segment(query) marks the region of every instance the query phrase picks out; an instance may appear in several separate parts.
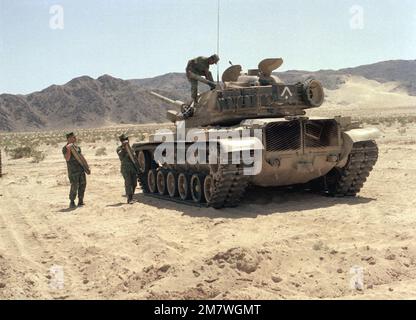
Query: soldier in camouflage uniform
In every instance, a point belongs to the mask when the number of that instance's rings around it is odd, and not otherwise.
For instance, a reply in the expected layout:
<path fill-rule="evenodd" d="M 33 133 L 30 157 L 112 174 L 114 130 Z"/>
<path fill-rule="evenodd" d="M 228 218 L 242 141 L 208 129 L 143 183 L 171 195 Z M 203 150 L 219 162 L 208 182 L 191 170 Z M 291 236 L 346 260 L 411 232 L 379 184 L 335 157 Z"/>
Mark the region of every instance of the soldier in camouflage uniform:
<path fill-rule="evenodd" d="M 83 206 L 84 204 L 84 197 L 86 186 L 86 176 L 84 168 L 80 164 L 73 156 L 70 149 L 72 145 L 75 145 L 76 137 L 73 132 L 66 134 L 67 141 L 67 145 L 63 147 L 62 151 L 64 156 L 67 163 L 68 174 L 71 186 L 69 195 L 70 201 L 70 208 L 76 208 L 75 200 L 78 193 L 78 207 Z M 81 153 L 81 148 L 78 146 L 76 146 L 80 155 Z"/>
<path fill-rule="evenodd" d="M 137 185 L 138 173 L 135 165 L 130 158 L 124 146 L 129 143 L 129 138 L 123 134 L 119 138 L 122 145 L 117 148 L 117 153 L 121 162 L 121 173 L 124 179 L 125 185 L 125 191 L 127 198 L 127 203 L 130 204 L 133 202 L 133 196 L 135 192 Z"/>
<path fill-rule="evenodd" d="M 212 74 L 209 70 L 210 65 L 217 64 L 219 60 L 219 56 L 215 54 L 209 57 L 198 57 L 193 59 L 188 62 L 186 69 L 186 73 L 187 77 L 191 84 L 191 96 L 195 103 L 197 102 L 198 92 L 198 81 L 194 75 L 200 76 L 204 76 L 208 81 L 214 82 Z M 215 89 L 215 85 L 210 83 L 211 90 Z"/>

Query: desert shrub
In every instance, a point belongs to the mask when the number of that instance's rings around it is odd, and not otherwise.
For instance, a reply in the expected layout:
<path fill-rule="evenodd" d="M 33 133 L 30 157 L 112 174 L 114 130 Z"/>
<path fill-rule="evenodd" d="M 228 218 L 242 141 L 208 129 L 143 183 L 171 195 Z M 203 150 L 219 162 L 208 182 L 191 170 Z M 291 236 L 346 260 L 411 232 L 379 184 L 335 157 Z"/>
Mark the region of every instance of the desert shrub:
<path fill-rule="evenodd" d="M 114 134 L 110 132 L 103 132 L 100 136 L 101 141 L 108 142 L 110 142 L 114 140 L 115 138 Z"/>
<path fill-rule="evenodd" d="M 19 147 L 11 149 L 8 150 L 10 155 L 12 159 L 16 159 L 27 158 L 31 157 L 34 151 L 35 150 L 31 147 L 27 146 L 21 146 L 23 147 Z"/>
<path fill-rule="evenodd" d="M 98 139 L 98 137 L 94 135 L 85 135 L 85 134 L 81 136 L 82 137 L 77 139 L 80 141 L 81 141 L 81 140 L 86 143 L 96 143 Z"/>
<path fill-rule="evenodd" d="M 107 155 L 106 150 L 106 148 L 105 147 L 101 147 L 97 149 L 95 155 L 98 156 L 103 156 Z"/>
<path fill-rule="evenodd" d="M 36 148 L 32 146 L 23 146 L 11 149 L 7 149 L 7 153 L 9 154 L 12 159 L 33 158 L 32 162 L 35 163 L 39 163 L 39 162 L 44 160 L 45 158 L 45 154 L 41 151 L 36 150 Z"/>
<path fill-rule="evenodd" d="M 410 120 L 406 117 L 399 117 L 398 119 L 398 123 L 399 123 L 401 127 L 406 127 L 406 126 L 409 121 Z"/>
<path fill-rule="evenodd" d="M 145 140 L 145 134 L 141 132 L 140 132 L 135 136 L 137 136 L 137 140 L 141 141 Z"/>
<path fill-rule="evenodd" d="M 32 152 L 32 163 L 38 163 L 44 160 L 45 159 L 45 155 L 42 151 L 38 151 L 36 150 Z"/>
<path fill-rule="evenodd" d="M 386 121 L 386 127 L 392 127 L 393 123 L 392 121 Z"/>
<path fill-rule="evenodd" d="M 403 135 L 406 134 L 407 130 L 407 128 L 406 127 L 402 127 L 398 129 L 399 134 Z"/>
<path fill-rule="evenodd" d="M 51 142 L 46 145 L 48 145 L 53 148 L 55 148 L 59 146 L 57 142 Z"/>

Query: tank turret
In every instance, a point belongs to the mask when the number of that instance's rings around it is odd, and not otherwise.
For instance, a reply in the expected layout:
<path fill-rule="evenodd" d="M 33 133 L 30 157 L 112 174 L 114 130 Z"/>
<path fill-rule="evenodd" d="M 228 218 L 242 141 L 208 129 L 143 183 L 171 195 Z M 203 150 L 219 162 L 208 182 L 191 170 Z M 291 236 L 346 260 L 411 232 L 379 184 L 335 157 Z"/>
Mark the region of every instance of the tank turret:
<path fill-rule="evenodd" d="M 152 93 L 156 96 L 173 105 L 181 105 L 183 114 L 168 111 L 168 117 L 170 121 L 186 120 L 187 127 L 194 127 L 216 125 L 233 125 L 244 119 L 279 117 L 304 115 L 306 109 L 320 107 L 324 100 L 324 92 L 321 83 L 313 78 L 301 83 L 285 84 L 277 77 L 271 73 L 283 64 L 283 59 L 266 59 L 260 62 L 257 69 L 252 69 L 242 73 L 241 65 L 234 65 L 225 70 L 222 76 L 222 85 L 213 90 L 202 93 L 199 97 L 197 104 L 187 105 L 185 103 L 171 100 L 158 94 Z"/>

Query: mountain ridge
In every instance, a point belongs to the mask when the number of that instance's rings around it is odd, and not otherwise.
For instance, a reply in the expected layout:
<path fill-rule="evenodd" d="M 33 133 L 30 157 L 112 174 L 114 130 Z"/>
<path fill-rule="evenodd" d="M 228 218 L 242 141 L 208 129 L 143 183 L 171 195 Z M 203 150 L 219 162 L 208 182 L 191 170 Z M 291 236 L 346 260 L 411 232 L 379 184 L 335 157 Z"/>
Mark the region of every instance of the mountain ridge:
<path fill-rule="evenodd" d="M 52 85 L 42 90 L 25 95 L 19 94 L 0 94 L 0 131 L 23 131 L 49 129 L 58 129 L 64 127 L 82 128 L 91 127 L 97 127 L 112 124 L 143 123 L 152 122 L 165 122 L 165 112 L 173 107 L 151 96 L 149 90 L 155 90 L 171 98 L 185 101 L 190 99 L 190 86 L 184 73 L 173 72 L 150 78 L 124 80 L 105 74 L 95 79 L 86 75 L 77 77 L 62 85 Z M 350 76 L 358 76 L 381 83 L 396 82 L 397 86 L 395 90 L 403 90 L 416 97 L 416 60 L 389 60 L 361 66 L 336 70 L 323 70 L 315 71 L 291 70 L 274 73 L 284 81 L 290 83 L 304 80 L 312 76 L 321 81 L 326 89 L 336 90 L 346 82 Z M 208 88 L 201 84 L 200 91 Z"/>

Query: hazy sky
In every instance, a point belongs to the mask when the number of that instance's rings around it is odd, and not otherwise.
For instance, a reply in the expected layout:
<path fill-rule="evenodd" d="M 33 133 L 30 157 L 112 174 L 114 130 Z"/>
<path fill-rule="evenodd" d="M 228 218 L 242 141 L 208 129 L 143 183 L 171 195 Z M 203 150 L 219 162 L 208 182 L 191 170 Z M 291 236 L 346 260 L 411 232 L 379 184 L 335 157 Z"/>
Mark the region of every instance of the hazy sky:
<path fill-rule="evenodd" d="M 150 77 L 170 72 L 182 72 L 188 60 L 195 56 L 213 54 L 216 50 L 217 28 L 217 0 L 0 0 L 0 93 L 27 93 L 44 88 L 52 84 L 62 84 L 77 76 L 88 75 L 95 78 L 103 74 L 108 74 L 125 79 Z M 285 62 L 281 70 L 296 69 L 314 70 L 323 69 L 336 69 L 392 59 L 416 59 L 416 1 L 412 0 L 221 0 L 221 27 L 220 70 L 224 70 L 229 60 L 246 68 L 255 68 L 261 59 L 271 57 L 283 57 Z"/>

